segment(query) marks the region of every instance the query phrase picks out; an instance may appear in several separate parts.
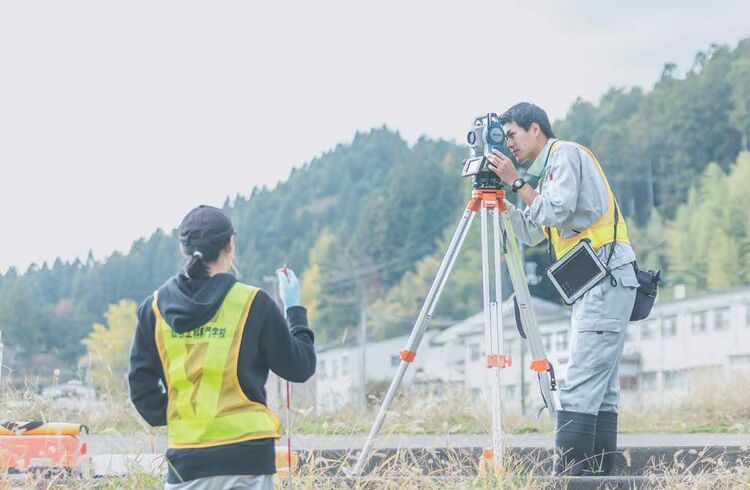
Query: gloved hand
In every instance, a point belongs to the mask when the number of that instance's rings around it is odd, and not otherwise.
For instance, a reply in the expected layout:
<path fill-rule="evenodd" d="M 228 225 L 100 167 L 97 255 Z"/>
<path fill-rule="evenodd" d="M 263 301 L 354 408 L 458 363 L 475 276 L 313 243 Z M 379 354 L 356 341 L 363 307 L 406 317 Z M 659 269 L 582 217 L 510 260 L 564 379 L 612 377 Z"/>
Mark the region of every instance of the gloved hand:
<path fill-rule="evenodd" d="M 276 271 L 277 273 L 279 288 L 279 294 L 281 299 L 284 304 L 284 308 L 288 308 L 294 306 L 300 306 L 300 284 L 295 274 L 291 269 L 285 267 Z"/>

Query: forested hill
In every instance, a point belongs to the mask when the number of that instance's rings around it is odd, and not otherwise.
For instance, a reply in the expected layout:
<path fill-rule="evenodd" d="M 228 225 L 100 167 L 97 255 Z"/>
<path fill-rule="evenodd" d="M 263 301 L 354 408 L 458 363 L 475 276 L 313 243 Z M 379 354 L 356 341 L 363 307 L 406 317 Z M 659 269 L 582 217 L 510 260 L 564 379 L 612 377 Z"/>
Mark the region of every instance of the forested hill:
<path fill-rule="evenodd" d="M 713 46 L 695 56 L 694 63 L 683 78 L 677 78 L 677 67 L 672 63 L 665 64 L 660 78 L 652 91 L 645 93 L 640 89 L 613 89 L 603 96 L 597 106 L 582 100 L 575 101 L 564 120 L 557 122 L 554 127 L 561 137 L 575 140 L 593 149 L 606 165 L 609 179 L 617 190 L 621 204 L 627 216 L 636 217 L 640 223 L 647 220 L 654 205 L 665 217 L 672 218 L 678 206 L 687 200 L 687 192 L 704 170 L 708 162 L 715 162 L 726 171 L 742 149 L 747 150 L 750 131 L 750 38 L 740 42 L 735 50 L 720 46 Z"/>
<path fill-rule="evenodd" d="M 320 341 L 338 341 L 359 322 L 363 308 L 370 319 L 372 336 L 381 337 L 407 332 L 468 196 L 469 182 L 459 177 L 459 165 L 467 150 L 464 146 L 423 138 L 410 146 L 395 132 L 382 127 L 359 135 L 299 168 L 274 189 L 258 188 L 225 202 L 238 232 L 238 260 L 244 280 L 267 288 L 264 278 L 285 262 L 302 275 L 304 302 L 309 306 Z M 710 186 L 697 186 L 710 162 L 714 180 L 730 172 L 742 179 L 750 173 L 736 170 L 735 163 L 750 134 L 750 38 L 733 49 L 715 46 L 696 55 L 695 64 L 679 77 L 675 65 L 667 64 L 653 90 L 613 88 L 596 103 L 576 100 L 565 118 L 552 124 L 559 137 L 585 143 L 600 157 L 633 230 L 639 256 L 649 266 L 660 266 L 695 289 L 726 287 L 750 279 L 750 273 L 737 269 L 720 281 L 705 279 L 712 269 L 733 267 L 720 257 L 695 269 L 684 262 L 693 260 L 682 233 L 690 213 L 679 211 L 690 195 L 698 196 Z M 89 260 L 33 266 L 21 274 L 12 269 L 0 278 L 0 326 L 7 349 L 5 363 L 28 373 L 53 358 L 73 366 L 84 349 L 80 342 L 110 304 L 127 297 L 139 302 L 182 265 L 173 230 L 135 241 L 128 254 L 115 253 L 102 262 Z M 478 245 L 473 233 L 452 277 L 438 311 L 444 318 L 459 318 L 479 308 Z M 723 242 L 739 261 L 750 264 L 750 235 L 727 224 Z M 529 257 L 542 271 L 547 261 L 544 246 L 529 250 Z M 547 285 L 533 286 L 533 294 L 548 295 Z M 663 241 L 655 251 L 652 242 Z M 682 262 L 669 262 L 678 256 Z"/>
<path fill-rule="evenodd" d="M 315 283 L 321 294 L 330 296 L 333 301 L 361 303 L 362 298 L 352 290 L 351 274 L 373 296 L 392 285 L 422 257 L 433 252 L 443 227 L 462 209 L 460 163 L 465 149 L 443 141 L 420 140 L 410 147 L 395 131 L 381 128 L 356 135 L 351 143 L 339 146 L 291 173 L 288 179 L 273 189 L 257 188 L 224 204 L 238 231 L 238 267 L 245 281 L 265 287 L 264 276 L 273 275 L 277 267 L 287 264 L 305 276 L 312 250 L 317 248 L 316 266 L 324 272 Z M 102 262 L 90 260 L 30 267 L 22 276 L 11 269 L 0 281 L 0 324 L 6 346 L 27 359 L 39 353 L 48 353 L 74 362 L 83 351 L 81 340 L 110 304 L 124 298 L 140 301 L 180 268 L 182 263 L 174 230 L 165 233 L 159 229 L 151 237 L 134 242 L 128 254 L 115 253 Z M 326 320 L 346 322 L 358 316 L 352 307 L 331 309 L 345 311 L 345 315 Z M 324 300 L 317 302 L 324 312 L 327 304 Z"/>

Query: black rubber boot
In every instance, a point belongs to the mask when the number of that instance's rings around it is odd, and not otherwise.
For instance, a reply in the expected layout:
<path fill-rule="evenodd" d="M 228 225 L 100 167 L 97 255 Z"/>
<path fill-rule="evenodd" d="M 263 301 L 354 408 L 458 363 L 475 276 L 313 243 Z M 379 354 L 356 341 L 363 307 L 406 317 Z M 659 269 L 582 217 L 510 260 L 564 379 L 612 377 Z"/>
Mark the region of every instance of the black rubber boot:
<path fill-rule="evenodd" d="M 582 476 L 589 473 L 591 469 L 589 459 L 594 453 L 594 441 L 596 433 L 597 415 L 560 410 L 557 414 L 555 445 L 555 453 L 554 474 L 560 476 Z"/>
<path fill-rule="evenodd" d="M 617 452 L 617 436 L 618 416 L 617 412 L 599 411 L 597 418 L 596 432 L 594 448 L 595 460 L 593 464 L 596 476 L 611 476 L 614 469 L 616 450 Z"/>

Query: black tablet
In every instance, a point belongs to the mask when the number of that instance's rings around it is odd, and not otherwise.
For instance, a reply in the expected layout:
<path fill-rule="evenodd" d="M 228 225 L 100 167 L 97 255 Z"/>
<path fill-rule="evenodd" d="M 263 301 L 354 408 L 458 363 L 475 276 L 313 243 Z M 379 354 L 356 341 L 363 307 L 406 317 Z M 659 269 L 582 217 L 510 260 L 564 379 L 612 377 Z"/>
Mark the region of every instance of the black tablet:
<path fill-rule="evenodd" d="M 571 305 L 605 277 L 607 273 L 606 269 L 599 259 L 588 241 L 582 241 L 546 270 L 547 275 L 562 297 L 565 304 Z"/>

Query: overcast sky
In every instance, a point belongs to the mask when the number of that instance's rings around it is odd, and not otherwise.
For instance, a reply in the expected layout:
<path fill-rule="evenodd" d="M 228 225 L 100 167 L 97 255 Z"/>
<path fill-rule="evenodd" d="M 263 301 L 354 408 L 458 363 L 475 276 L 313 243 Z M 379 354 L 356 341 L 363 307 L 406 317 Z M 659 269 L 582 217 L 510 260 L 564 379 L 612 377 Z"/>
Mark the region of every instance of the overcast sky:
<path fill-rule="evenodd" d="M 677 62 L 681 72 L 688 70 L 696 52 L 715 42 L 732 45 L 750 35 L 750 3 L 746 0 L 685 0 L 609 2 L 590 0 L 515 2 L 340 1 L 260 2 L 130 0 L 126 2 L 0 0 L 0 167 L 2 171 L 0 272 L 13 265 L 23 270 L 31 263 L 86 256 L 90 248 L 101 259 L 116 250 L 128 251 L 131 242 L 160 228 L 173 229 L 188 210 L 199 203 L 221 205 L 227 196 L 249 193 L 255 185 L 272 185 L 288 176 L 290 170 L 342 142 L 350 142 L 355 132 L 387 124 L 412 142 L 421 135 L 461 140 L 473 115 L 485 111 L 501 111 L 517 101 L 530 100 L 546 108 L 552 118 L 562 117 L 577 96 L 595 101 L 611 86 L 652 88 L 665 62 Z"/>

